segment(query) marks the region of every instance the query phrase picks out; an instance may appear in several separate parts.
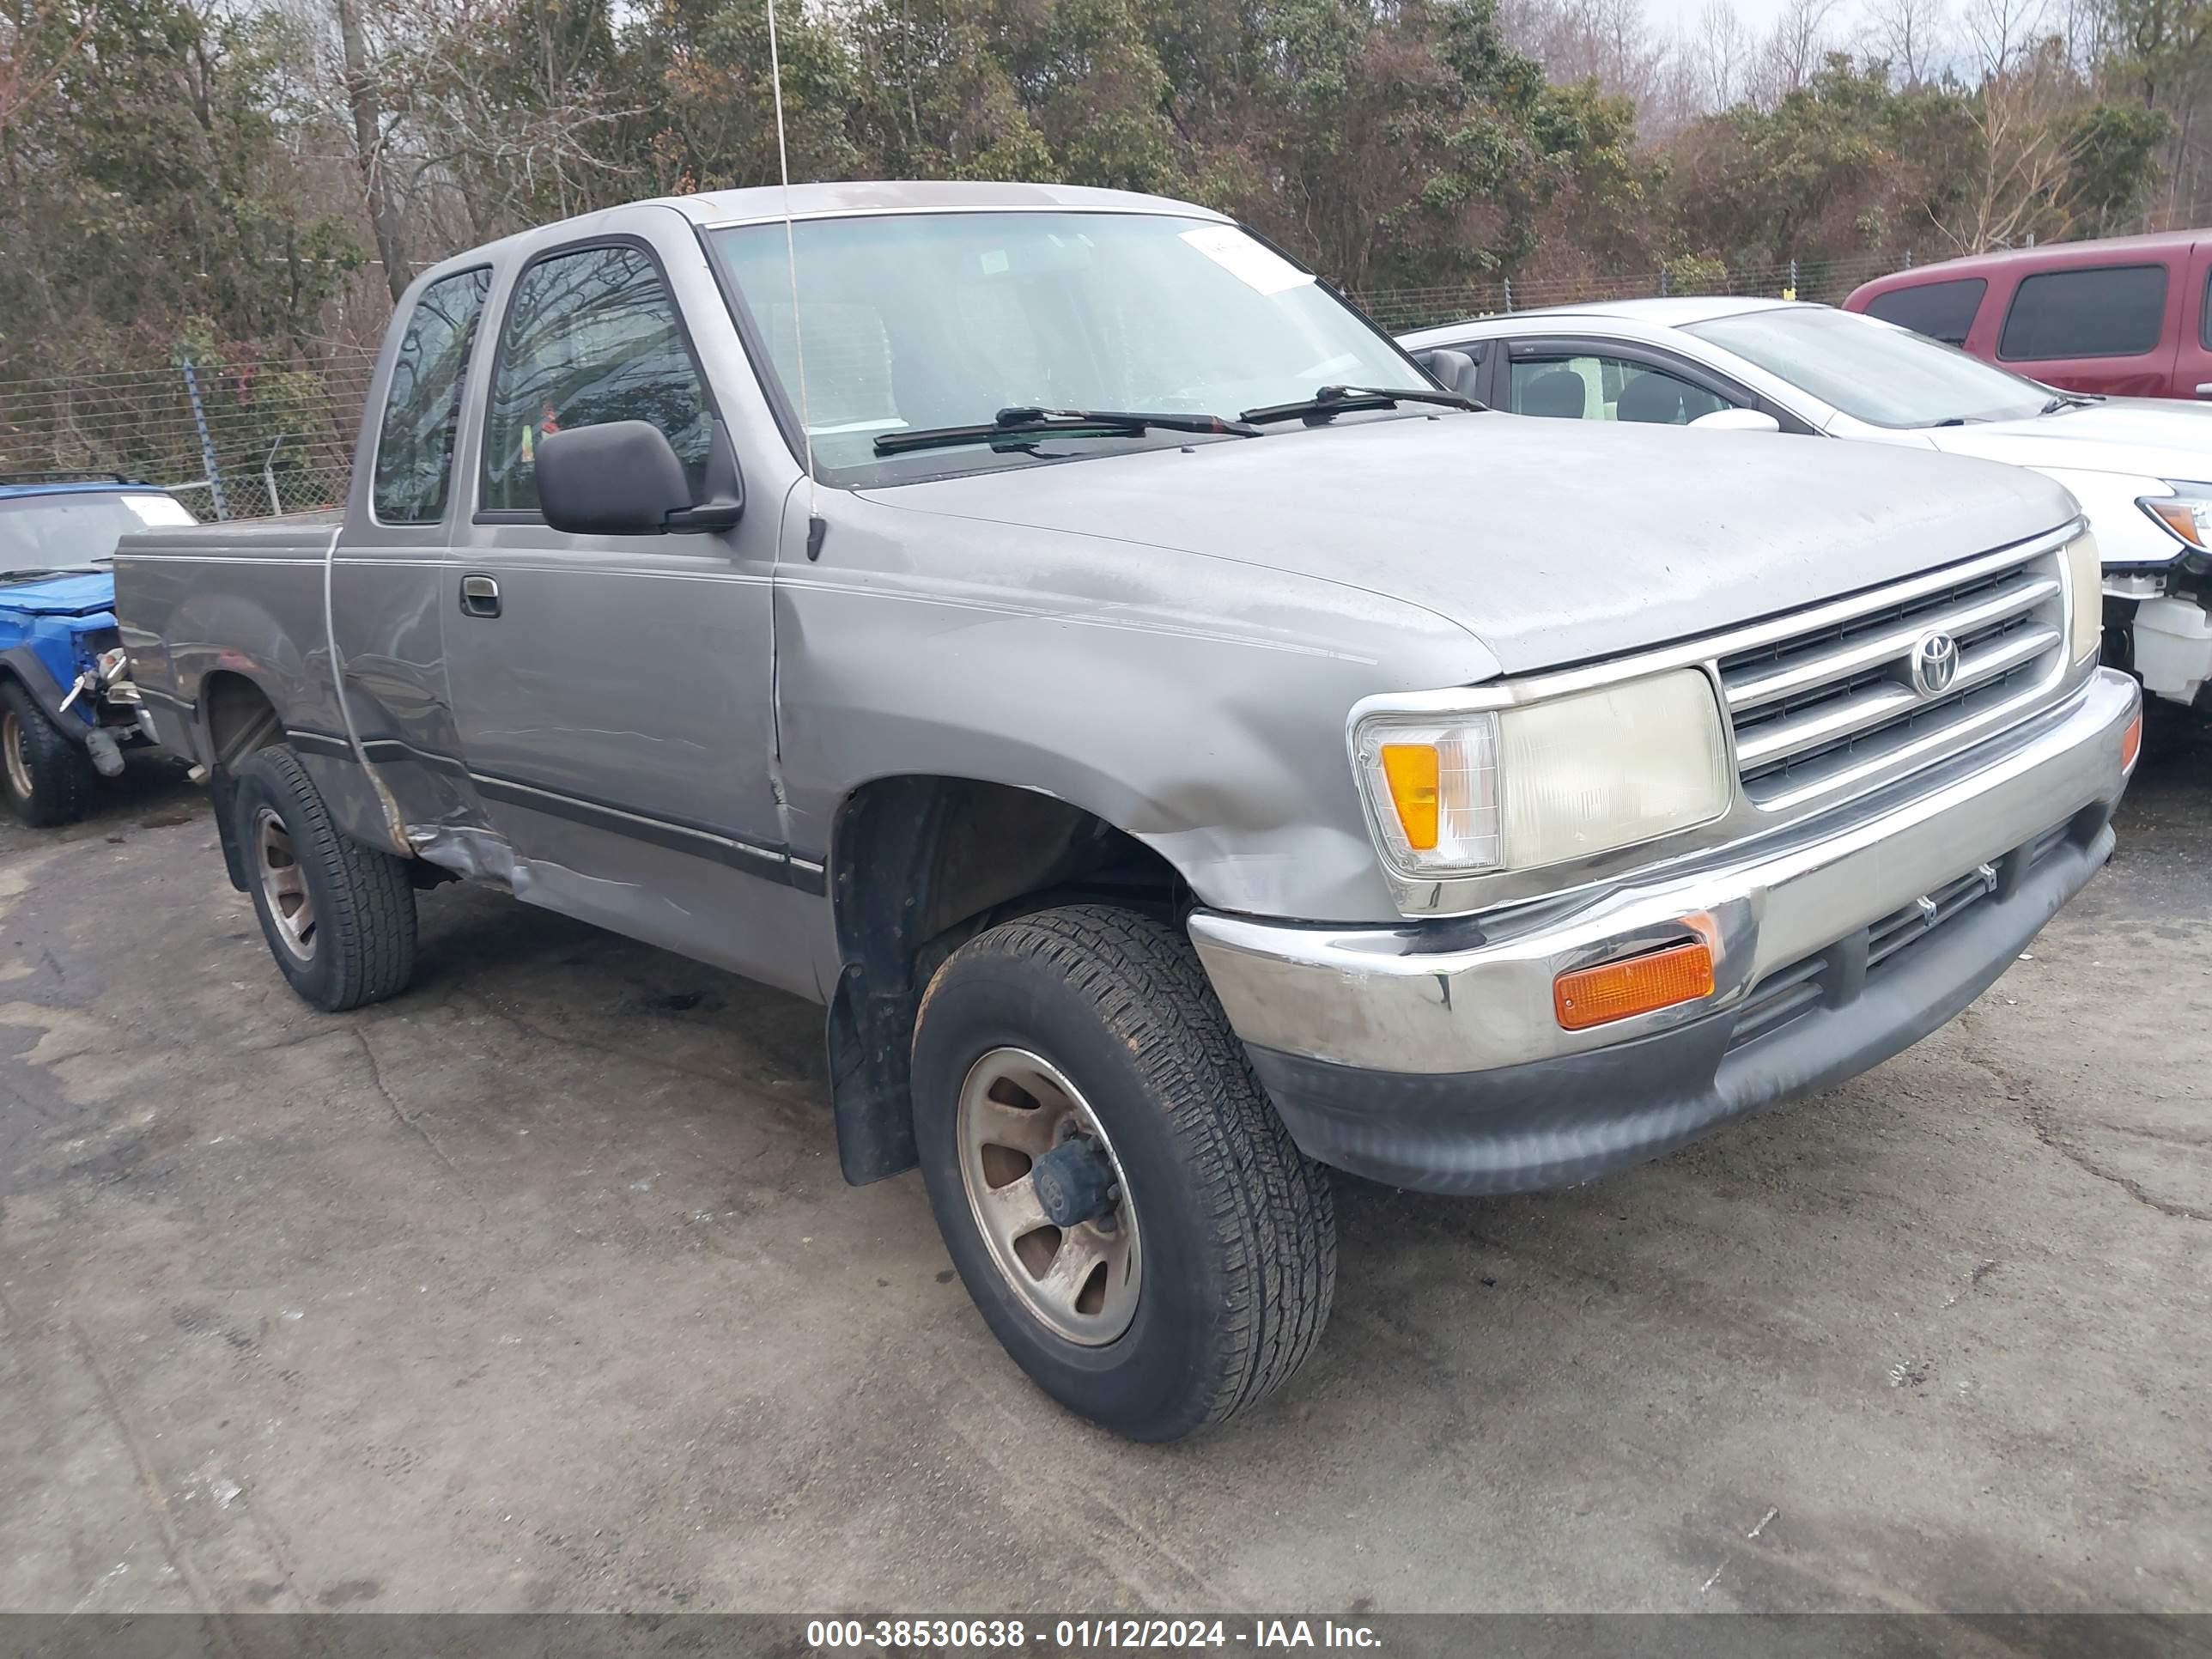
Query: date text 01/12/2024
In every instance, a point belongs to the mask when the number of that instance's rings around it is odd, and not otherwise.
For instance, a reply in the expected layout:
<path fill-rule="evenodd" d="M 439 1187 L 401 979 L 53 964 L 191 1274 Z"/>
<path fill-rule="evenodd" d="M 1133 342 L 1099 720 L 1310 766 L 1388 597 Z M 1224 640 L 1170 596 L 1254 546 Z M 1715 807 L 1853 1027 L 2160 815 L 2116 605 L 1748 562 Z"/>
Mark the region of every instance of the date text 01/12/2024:
<path fill-rule="evenodd" d="M 1370 1649 L 1381 1646 L 1380 1638 L 1369 1626 L 1301 1619 L 1257 1619 L 1238 1626 L 1220 1619 L 1062 1618 L 1048 1624 L 1013 1620 L 831 1620 L 810 1621 L 805 1635 L 809 1648 L 818 1650 L 908 1650 L 929 1646 L 960 1650 L 1021 1649 L 1031 1646 L 1060 1650 L 1221 1648 L 1234 1644 L 1265 1650 L 1306 1648 Z"/>

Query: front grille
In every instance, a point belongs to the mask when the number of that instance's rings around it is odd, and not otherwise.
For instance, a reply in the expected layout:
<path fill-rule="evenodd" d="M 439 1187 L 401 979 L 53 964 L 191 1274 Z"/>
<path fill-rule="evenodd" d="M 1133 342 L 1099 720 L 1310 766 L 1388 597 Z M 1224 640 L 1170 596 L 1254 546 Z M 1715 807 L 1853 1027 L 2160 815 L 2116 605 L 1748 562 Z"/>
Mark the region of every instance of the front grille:
<path fill-rule="evenodd" d="M 2059 666 L 2067 631 L 2058 553 L 2044 550 L 1939 586 L 1917 580 L 1868 594 L 1856 605 L 1820 607 L 1821 620 L 1801 633 L 1723 657 L 1718 665 L 1735 737 L 1740 773 L 1747 798 L 1763 806 L 1822 786 L 2026 694 Z M 1956 645 L 1955 672 L 1940 692 L 1923 692 L 1913 683 L 1912 661 L 1923 641 L 1936 633 L 1948 634 Z"/>
<path fill-rule="evenodd" d="M 1729 1046 L 1733 1050 L 1775 1030 L 1832 1000 L 1838 986 L 1856 982 L 1853 958 L 1863 949 L 1865 981 L 1870 983 L 1908 958 L 1913 948 L 1992 896 L 2000 887 L 2002 860 L 1975 867 L 1824 951 L 1776 969 L 1758 981 L 1740 1006 Z M 2037 867 L 2067 840 L 2071 826 L 2062 823 L 2006 856 L 2019 862 L 2021 877 Z"/>

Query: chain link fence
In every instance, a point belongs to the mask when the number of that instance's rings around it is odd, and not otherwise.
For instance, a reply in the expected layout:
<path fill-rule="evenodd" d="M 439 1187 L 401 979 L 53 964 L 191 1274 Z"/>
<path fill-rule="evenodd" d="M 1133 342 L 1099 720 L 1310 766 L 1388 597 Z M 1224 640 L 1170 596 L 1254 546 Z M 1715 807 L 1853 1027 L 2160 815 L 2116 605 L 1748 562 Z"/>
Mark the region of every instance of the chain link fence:
<path fill-rule="evenodd" d="M 112 472 L 173 489 L 205 520 L 260 517 L 343 504 L 351 466 L 354 440 L 374 359 L 365 351 L 330 352 L 317 358 L 269 361 L 209 351 L 184 355 L 161 367 L 0 383 L 0 480 L 10 474 L 62 471 Z"/>
<path fill-rule="evenodd" d="M 209 348 L 144 369 L 0 382 L 0 473 L 72 469 L 113 472 L 170 488 L 204 520 L 245 519 L 342 506 L 374 356 L 367 349 L 330 349 L 281 361 Z M 1670 294 L 1712 294 L 1840 301 L 1856 285 L 1891 268 L 1885 259 L 1727 268 L 1715 259 L 1682 259 L 1662 270 L 1600 276 L 1530 280 L 1500 277 L 1449 285 L 1365 291 L 1352 296 L 1379 324 L 1395 331 L 1500 312 Z"/>

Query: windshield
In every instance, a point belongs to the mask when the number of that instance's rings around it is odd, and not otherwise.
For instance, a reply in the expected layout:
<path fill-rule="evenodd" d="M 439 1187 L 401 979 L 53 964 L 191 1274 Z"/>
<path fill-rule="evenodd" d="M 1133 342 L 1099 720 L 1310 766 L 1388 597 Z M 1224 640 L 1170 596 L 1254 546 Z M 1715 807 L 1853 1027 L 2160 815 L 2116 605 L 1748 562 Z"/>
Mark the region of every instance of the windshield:
<path fill-rule="evenodd" d="M 2052 395 L 2047 389 L 1920 335 L 1856 314 L 1819 307 L 1777 308 L 1738 314 L 1687 326 L 1687 331 L 1723 348 L 1859 420 L 1891 429 L 2024 418 L 2039 415 Z"/>
<path fill-rule="evenodd" d="M 155 527 L 193 524 L 193 515 L 173 498 L 162 493 L 48 493 L 0 499 L 0 579 L 86 567 L 111 559 L 121 535 Z"/>
<path fill-rule="evenodd" d="M 713 237 L 792 409 L 799 409 L 799 356 L 804 349 L 806 417 L 819 477 L 852 486 L 1152 445 L 1218 441 L 1161 430 L 1056 436 L 1034 451 L 998 453 L 988 445 L 878 457 L 874 441 L 885 433 L 990 423 L 1002 409 L 1092 410 L 1220 415 L 1312 397 L 1324 385 L 1424 386 L 1425 381 L 1392 343 L 1298 269 L 1242 231 L 1217 222 L 1164 215 L 1086 212 L 981 211 L 846 217 L 796 222 L 797 323 L 783 222 L 726 228 Z"/>

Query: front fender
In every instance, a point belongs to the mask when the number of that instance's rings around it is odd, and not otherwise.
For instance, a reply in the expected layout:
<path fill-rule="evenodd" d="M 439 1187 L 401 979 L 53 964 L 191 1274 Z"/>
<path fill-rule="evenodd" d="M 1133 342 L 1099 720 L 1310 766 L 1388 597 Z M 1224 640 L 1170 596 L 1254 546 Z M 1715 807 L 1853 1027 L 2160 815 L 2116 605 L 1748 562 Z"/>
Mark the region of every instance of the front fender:
<path fill-rule="evenodd" d="M 1160 853 L 1208 907 L 1251 914 L 1337 921 L 1393 919 L 1397 914 L 1370 842 L 1345 745 L 1346 718 L 1355 702 L 1375 692 L 1474 683 L 1495 676 L 1496 660 L 1465 629 L 1414 605 L 1312 577 L 1060 532 L 963 521 L 953 535 L 920 515 L 862 502 L 857 524 L 839 524 L 824 540 L 823 561 L 777 579 L 778 727 L 794 845 L 826 849 L 837 804 L 862 783 L 899 774 L 935 774 L 1037 790 L 1079 807 Z"/>
<path fill-rule="evenodd" d="M 0 652 L 0 678 L 13 678 L 25 687 L 66 739 L 79 747 L 86 746 L 90 723 L 84 715 L 73 709 L 65 712 L 61 706 L 69 695 L 70 684 L 58 679 L 42 653 L 27 642 Z"/>

